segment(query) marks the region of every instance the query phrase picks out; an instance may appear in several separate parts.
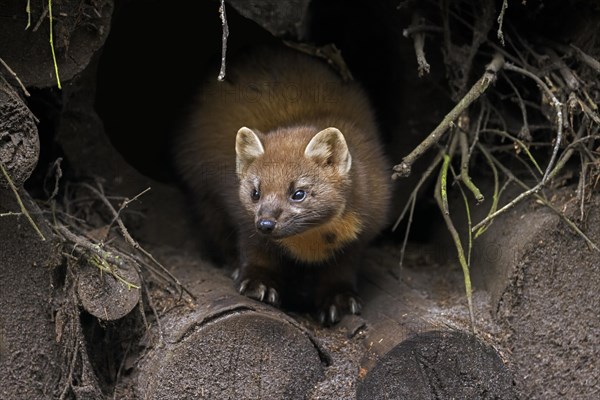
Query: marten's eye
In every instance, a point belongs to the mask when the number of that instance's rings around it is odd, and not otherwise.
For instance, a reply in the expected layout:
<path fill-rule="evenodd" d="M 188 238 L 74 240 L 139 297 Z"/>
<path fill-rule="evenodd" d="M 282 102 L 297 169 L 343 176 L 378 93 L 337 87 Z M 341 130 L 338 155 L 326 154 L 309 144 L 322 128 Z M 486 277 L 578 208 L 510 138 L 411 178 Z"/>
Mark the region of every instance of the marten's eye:
<path fill-rule="evenodd" d="M 299 202 L 303 201 L 306 197 L 306 192 L 303 190 L 296 190 L 291 196 L 291 200 L 295 202 Z"/>
<path fill-rule="evenodd" d="M 260 199 L 260 193 L 257 189 L 253 189 L 251 193 L 251 196 L 252 200 L 256 202 L 257 201 Z"/>

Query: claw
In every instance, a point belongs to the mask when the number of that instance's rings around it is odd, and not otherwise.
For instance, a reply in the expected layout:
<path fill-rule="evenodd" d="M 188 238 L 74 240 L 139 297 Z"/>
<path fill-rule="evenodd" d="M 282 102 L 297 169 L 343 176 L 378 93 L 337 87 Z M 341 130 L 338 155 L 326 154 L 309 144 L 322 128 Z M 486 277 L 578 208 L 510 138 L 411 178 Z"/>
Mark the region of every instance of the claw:
<path fill-rule="evenodd" d="M 267 288 L 264 284 L 260 283 L 257 289 L 256 298 L 260 301 L 262 302 L 264 300 L 266 292 L 267 292 Z"/>
<path fill-rule="evenodd" d="M 331 305 L 329 308 L 329 321 L 327 321 L 331 324 L 334 324 L 339 321 L 339 314 L 336 306 L 335 305 Z"/>
<path fill-rule="evenodd" d="M 349 307 L 350 313 L 356 315 L 356 314 L 360 314 L 361 308 L 360 304 L 355 298 L 351 297 L 350 296 L 349 303 Z"/>
<path fill-rule="evenodd" d="M 250 278 L 242 280 L 238 287 L 238 292 L 241 294 L 258 301 L 265 302 L 272 305 L 277 307 L 280 305 L 280 301 L 279 292 L 273 287 L 271 287 L 264 283 L 258 280 L 254 280 Z"/>
<path fill-rule="evenodd" d="M 276 289 L 272 288 L 269 288 L 268 290 L 267 301 L 268 303 L 276 306 L 279 305 L 279 295 Z"/>
<path fill-rule="evenodd" d="M 240 283 L 238 291 L 240 294 L 244 294 L 250 281 L 249 279 L 245 279 Z"/>

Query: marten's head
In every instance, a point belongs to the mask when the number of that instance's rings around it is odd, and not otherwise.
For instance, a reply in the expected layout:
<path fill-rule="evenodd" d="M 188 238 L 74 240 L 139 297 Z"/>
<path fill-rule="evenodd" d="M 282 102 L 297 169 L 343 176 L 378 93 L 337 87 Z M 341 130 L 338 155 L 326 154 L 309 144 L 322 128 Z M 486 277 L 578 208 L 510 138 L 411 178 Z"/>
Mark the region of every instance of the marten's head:
<path fill-rule="evenodd" d="M 240 183 L 239 195 L 242 205 L 254 218 L 256 229 L 259 233 L 271 236 L 276 239 L 290 237 L 322 225 L 344 212 L 348 196 L 352 159 L 344 136 L 338 129 L 331 127 L 316 133 L 314 127 L 298 127 L 279 130 L 266 134 L 244 127 L 238 131 L 236 139 L 236 168 Z"/>

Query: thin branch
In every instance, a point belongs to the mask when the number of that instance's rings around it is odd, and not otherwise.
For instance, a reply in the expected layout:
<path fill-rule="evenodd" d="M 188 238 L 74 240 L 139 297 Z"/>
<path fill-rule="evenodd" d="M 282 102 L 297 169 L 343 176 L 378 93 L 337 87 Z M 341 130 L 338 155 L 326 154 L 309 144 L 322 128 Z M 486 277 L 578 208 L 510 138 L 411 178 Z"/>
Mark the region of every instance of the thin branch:
<path fill-rule="evenodd" d="M 584 239 L 590 248 L 597 252 L 600 252 L 600 248 L 582 231 L 574 223 L 543 197 L 534 192 L 535 197 L 547 207 L 555 213 L 574 231 Z M 488 152 L 490 158 L 502 171 L 506 175 L 520 186 L 527 191 L 523 193 L 531 192 L 534 188 L 531 188 L 519 179 L 507 168 Z M 482 146 L 478 146 L 483 153 L 488 151 Z M 472 228 L 472 231 L 478 229 L 480 224 Z"/>
<path fill-rule="evenodd" d="M 494 164 L 490 156 L 489 152 L 485 151 L 487 152 L 482 152 L 492 171 L 494 183 L 494 190 L 492 198 L 492 203 L 489 210 L 488 215 L 493 214 L 497 209 L 499 201 L 501 190 L 499 190 L 499 178 L 497 169 Z M 493 220 L 487 225 L 483 226 L 475 233 L 474 238 L 476 238 L 480 235 L 484 233 L 491 224 Z"/>
<path fill-rule="evenodd" d="M 0 169 L 8 183 L 10 188 L 13 192 L 21 210 L 22 214 L 25 215 L 30 224 L 43 242 L 46 240 L 44 236 L 36 224 L 28 211 L 25 206 L 22 200 L 14 183 L 5 168 L 3 163 L 0 160 Z"/>
<path fill-rule="evenodd" d="M 74 244 L 74 249 L 82 248 L 77 252 L 81 253 L 84 249 L 88 251 L 92 254 L 119 268 L 126 268 L 126 264 L 124 258 L 111 252 L 106 250 L 100 245 L 93 243 L 89 240 L 72 232 L 61 223 L 58 223 L 54 228 L 63 237 L 70 242 Z M 112 272 L 110 273 L 117 278 L 117 275 Z"/>
<path fill-rule="evenodd" d="M 462 130 L 458 130 L 460 151 L 461 151 L 461 163 L 460 178 L 467 188 L 472 192 L 475 197 L 476 201 L 479 203 L 483 201 L 484 197 L 479 189 L 472 181 L 469 175 L 469 151 L 466 132 Z"/>
<path fill-rule="evenodd" d="M 221 0 L 219 10 L 222 26 L 222 45 L 221 64 L 220 71 L 218 76 L 218 80 L 222 82 L 225 78 L 226 72 L 226 63 L 227 43 L 229 31 L 226 14 L 225 0 Z"/>
<path fill-rule="evenodd" d="M 516 98 L 517 98 L 517 102 L 521 111 L 523 123 L 518 135 L 520 138 L 529 142 L 532 141 L 532 138 L 528 122 L 526 107 L 520 94 L 518 90 L 511 80 L 508 75 L 503 73 L 503 77 L 509 85 L 515 94 Z"/>
<path fill-rule="evenodd" d="M 46 7 L 44 7 L 42 13 L 39 18 L 32 30 L 32 32 L 37 32 L 37 31 L 41 25 L 48 14 L 48 8 Z"/>
<path fill-rule="evenodd" d="M 503 46 L 505 45 L 504 40 L 504 35 L 502 30 L 505 12 L 508 7 L 508 0 L 503 0 L 502 7 L 499 15 L 497 19 L 497 21 L 499 25 L 497 32 L 497 36 Z"/>
<path fill-rule="evenodd" d="M 585 52 L 578 47 L 572 44 L 569 46 L 576 50 L 576 54 L 580 60 L 598 73 L 600 73 L 600 62 L 594 58 L 585 53 Z"/>
<path fill-rule="evenodd" d="M 529 71 L 509 63 L 505 63 L 505 69 L 520 73 L 529 77 L 535 81 L 541 89 L 543 89 L 546 94 L 551 101 L 552 105 L 555 107 L 557 120 L 557 135 L 555 140 L 555 144 L 552 155 L 540 184 L 541 185 L 545 184 L 554 165 L 562 140 L 563 120 L 562 105 L 552 92 L 539 77 Z"/>
<path fill-rule="evenodd" d="M 96 195 L 106 206 L 112 214 L 114 219 L 119 227 L 122 235 L 128 244 L 148 258 L 151 262 L 166 274 L 177 285 L 178 289 L 182 290 L 195 300 L 195 297 L 179 280 L 150 253 L 143 248 L 130 234 L 119 216 L 119 212 L 115 209 L 108 199 L 105 197 L 101 191 L 88 184 L 84 183 L 81 185 L 86 188 Z M 144 190 L 143 194 L 148 190 Z"/>
<path fill-rule="evenodd" d="M 507 138 L 512 141 L 515 143 L 526 153 L 531 162 L 539 173 L 541 175 L 545 174 L 544 173 L 538 163 L 533 156 L 529 150 L 528 146 L 523 142 L 516 137 L 505 131 L 497 129 L 488 128 L 481 131 L 494 134 Z M 533 174 L 534 178 L 537 175 Z"/>
<path fill-rule="evenodd" d="M 486 70 L 482 77 L 475 83 L 469 91 L 451 111 L 446 115 L 442 121 L 421 144 L 418 145 L 409 155 L 405 157 L 401 163 L 393 167 L 394 172 L 392 176 L 393 179 L 409 176 L 411 172 L 412 164 L 419 158 L 433 145 L 438 142 L 447 130 L 453 125 L 455 120 L 468 108 L 470 104 L 482 95 L 496 78 L 497 73 L 502 67 L 504 63 L 504 58 L 497 52 L 490 63 L 486 66 Z"/>
<path fill-rule="evenodd" d="M 30 94 L 18 76 L 8 65 L 0 56 L 0 62 L 4 67 L 15 79 L 21 88 L 24 93 L 26 97 L 30 97 Z"/>
<path fill-rule="evenodd" d="M 565 63 L 552 48 L 544 48 L 545 52 L 549 55 L 551 61 L 558 69 L 563 79 L 567 85 L 570 91 L 576 91 L 580 89 L 580 85 L 579 80 L 575 73 Z"/>
<path fill-rule="evenodd" d="M 405 29 L 403 34 L 408 38 L 409 32 L 413 32 L 409 35 L 411 35 L 413 39 L 415 52 L 417 60 L 418 68 L 418 76 L 421 77 L 430 72 L 430 66 L 426 59 L 424 48 L 425 44 L 425 35 L 423 31 L 416 31 L 414 28 L 423 25 L 423 20 L 418 11 L 413 14 L 411 27 Z"/>

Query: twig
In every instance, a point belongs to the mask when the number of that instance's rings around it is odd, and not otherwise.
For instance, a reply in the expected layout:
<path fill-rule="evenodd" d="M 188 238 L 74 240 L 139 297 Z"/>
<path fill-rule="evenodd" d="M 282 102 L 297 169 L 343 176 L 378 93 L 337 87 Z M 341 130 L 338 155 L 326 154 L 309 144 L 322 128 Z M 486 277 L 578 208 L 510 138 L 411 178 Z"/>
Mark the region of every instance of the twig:
<path fill-rule="evenodd" d="M 412 224 L 415 206 L 417 201 L 416 195 L 415 197 L 411 197 L 410 202 L 410 207 L 407 224 L 400 252 L 400 259 L 398 264 L 399 272 L 401 271 L 403 264 L 404 257 L 410 231 Z M 397 277 L 401 276 L 398 272 Z"/>
<path fill-rule="evenodd" d="M 107 230 L 107 236 L 115 221 L 116 223 L 118 219 L 120 219 L 121 212 L 131 203 L 135 201 L 140 198 L 140 197 L 152 189 L 149 187 L 139 193 L 131 199 L 129 199 L 125 198 L 117 211 L 116 215 L 114 215 L 112 220 L 109 224 Z M 105 196 L 108 200 L 108 197 L 103 195 L 104 198 Z"/>
<path fill-rule="evenodd" d="M 504 213 L 526 198 L 533 194 L 537 194 L 542 188 L 544 186 L 548 179 L 554 177 L 559 170 L 559 168 L 554 168 L 554 164 L 562 138 L 562 111 L 560 106 L 560 102 L 556 99 L 545 85 L 538 77 L 520 68 L 511 65 L 511 69 L 526 72 L 528 76 L 535 77 L 536 82 L 544 88 L 552 96 L 551 98 L 557 109 L 557 117 L 558 121 L 557 136 L 551 159 L 548 164 L 541 181 L 533 187 L 528 189 L 520 194 L 510 202 L 492 214 L 486 217 L 472 228 L 473 232 L 482 226 L 486 224 L 492 219 Z M 558 167 L 561 167 L 565 164 L 559 163 Z M 483 146 L 479 146 L 480 150 Z M 511 64 L 507 64 L 506 67 Z"/>
<path fill-rule="evenodd" d="M 26 97 L 30 97 L 30 94 L 20 79 L 17 75 L 8 65 L 0 56 L 0 62 L 4 67 L 15 79 L 18 83 L 24 93 Z"/>
<path fill-rule="evenodd" d="M 24 30 L 28 30 L 30 28 L 31 24 L 31 6 L 30 4 L 31 0 L 27 0 L 26 6 L 27 20 L 28 21 L 26 26 Z"/>
<path fill-rule="evenodd" d="M 600 62 L 587 54 L 578 47 L 572 44 L 569 46 L 576 50 L 576 53 L 578 57 L 583 63 L 587 64 L 590 68 L 594 69 L 597 73 L 600 73 Z"/>
<path fill-rule="evenodd" d="M 505 45 L 504 40 L 504 35 L 502 31 L 503 24 L 505 12 L 508 7 L 508 0 L 503 0 L 502 7 L 499 15 L 497 19 L 497 21 L 499 25 L 497 32 L 497 36 L 503 46 Z"/>
<path fill-rule="evenodd" d="M 416 199 L 418 192 L 422 186 L 431 175 L 435 169 L 443 159 L 444 152 L 440 151 L 424 173 L 422 175 L 419 181 L 415 186 L 412 192 L 411 191 L 410 199 Z M 403 219 L 410 206 L 410 200 L 405 206 L 392 228 L 392 233 L 396 230 L 400 223 Z"/>
<path fill-rule="evenodd" d="M 37 32 L 37 31 L 41 25 L 48 14 L 48 8 L 46 7 L 44 7 L 42 13 L 39 18 L 32 30 L 32 32 Z"/>
<path fill-rule="evenodd" d="M 49 178 L 50 174 L 54 169 L 56 172 L 54 175 L 54 187 L 52 192 L 49 196 L 48 201 L 53 200 L 57 196 L 59 189 L 59 183 L 63 173 L 62 174 L 61 164 L 63 159 L 60 157 L 55 160 L 53 164 L 47 172 L 45 180 Z M 45 186 L 44 189 L 45 191 Z"/>
<path fill-rule="evenodd" d="M 2 172 L 10 187 L 13 192 L 21 210 L 22 214 L 24 214 L 32 227 L 39 236 L 42 241 L 46 240 L 44 236 L 38 227 L 33 220 L 30 214 L 26 208 L 19 194 L 17 189 L 5 168 L 3 163 L 0 160 L 0 169 Z"/>
<path fill-rule="evenodd" d="M 440 151 L 422 175 L 420 179 L 415 186 L 412 191 L 407 202 L 392 228 L 392 233 L 396 230 L 401 222 L 404 218 L 407 212 L 409 212 L 408 219 L 400 255 L 400 259 L 398 265 L 400 271 L 402 267 L 407 243 L 413 218 L 414 210 L 417 200 L 417 196 L 420 189 L 443 159 L 444 151 Z M 399 279 L 400 273 L 392 275 Z"/>
<path fill-rule="evenodd" d="M 111 252 L 106 250 L 101 246 L 93 243 L 89 240 L 72 232 L 61 223 L 56 223 L 54 229 L 65 239 L 74 244 L 73 249 L 79 254 L 84 255 L 89 263 L 95 266 L 102 271 L 108 273 L 121 282 L 130 289 L 133 288 L 140 289 L 140 287 L 128 281 L 122 277 L 115 271 L 113 267 L 124 269 L 126 265 L 124 258 Z"/>
<path fill-rule="evenodd" d="M 537 171 L 538 171 L 541 176 L 545 173 L 541 169 L 538 163 L 533 156 L 529 150 L 526 144 L 524 143 L 516 137 L 505 131 L 497 129 L 488 128 L 481 131 L 494 134 L 507 138 L 515 143 L 525 152 Z M 532 175 L 535 176 L 535 174 Z"/>
<path fill-rule="evenodd" d="M 443 135 L 454 122 L 470 104 L 481 96 L 495 79 L 498 72 L 504 64 L 504 57 L 497 52 L 490 63 L 486 66 L 486 70 L 482 77 L 473 85 L 469 91 L 451 111 L 446 115 L 442 121 L 430 134 L 426 139 L 422 142 L 407 156 L 403 159 L 401 163 L 393 167 L 394 172 L 391 179 L 396 179 L 409 176 L 411 172 L 412 164 L 433 145 L 439 141 Z"/>
<path fill-rule="evenodd" d="M 552 92 L 539 77 L 529 71 L 509 63 L 505 63 L 505 69 L 520 73 L 529 77 L 535 81 L 541 89 L 542 88 L 547 95 L 556 110 L 557 124 L 557 133 L 555 141 L 555 145 L 549 162 L 541 182 L 538 186 L 543 186 L 546 182 L 553 167 L 562 141 L 563 118 L 562 111 L 562 105 Z"/>
<path fill-rule="evenodd" d="M 469 175 L 469 152 L 466 132 L 460 129 L 458 131 L 459 139 L 459 143 L 461 154 L 461 165 L 460 178 L 468 189 L 472 192 L 475 197 L 476 201 L 479 203 L 483 201 L 484 197 L 481 192 L 477 187 L 472 181 Z"/>
<path fill-rule="evenodd" d="M 546 53 L 549 55 L 551 61 L 558 69 L 563 79 L 571 91 L 575 91 L 579 90 L 580 86 L 579 80 L 576 75 L 566 64 L 558 55 L 553 49 L 549 48 L 545 48 Z"/>
<path fill-rule="evenodd" d="M 560 217 L 565 223 L 585 240 L 589 247 L 595 251 L 600 252 L 600 248 L 566 216 L 558 210 L 546 199 L 534 192 L 536 198 Z M 506 175 L 520 186 L 527 191 L 523 193 L 531 192 L 535 188 L 531 188 L 519 179 L 507 168 L 488 152 L 490 158 L 502 171 Z M 483 152 L 487 151 L 482 145 L 479 149 Z M 478 225 L 471 229 L 473 230 L 478 229 Z M 481 223 L 477 224 L 481 226 Z"/>
<path fill-rule="evenodd" d="M 0 213 L 0 217 L 15 216 L 20 216 L 24 214 L 20 212 L 9 212 L 11 211 L 4 213 Z"/>
<path fill-rule="evenodd" d="M 430 70 L 430 66 L 427 61 L 424 50 L 425 40 L 425 35 L 423 31 L 416 31 L 414 27 L 418 26 L 423 25 L 423 21 L 421 17 L 418 12 L 414 12 L 412 19 L 412 24 L 409 28 L 405 29 L 403 33 L 406 38 L 409 34 L 408 32 L 412 32 L 411 35 L 413 39 L 415 52 L 417 60 L 418 66 L 418 76 L 421 77 L 425 74 L 429 74 Z"/>
<path fill-rule="evenodd" d="M 482 152 L 492 171 L 494 182 L 494 190 L 492 198 L 492 203 L 489 210 L 488 215 L 493 214 L 497 209 L 498 204 L 501 190 L 499 190 L 499 178 L 497 169 L 494 164 L 492 160 L 488 151 L 484 151 L 486 152 Z M 475 233 L 474 237 L 475 239 L 480 235 L 484 233 L 491 224 L 493 220 L 487 225 L 483 226 Z"/>
<path fill-rule="evenodd" d="M 532 138 L 528 122 L 526 107 L 520 94 L 518 90 L 506 73 L 503 73 L 503 77 L 509 85 L 515 94 L 522 116 L 523 124 L 519 132 L 518 137 L 529 142 L 532 141 Z"/>
<path fill-rule="evenodd" d="M 225 78 L 226 72 L 226 60 L 227 46 L 227 42 L 229 31 L 226 14 L 225 0 L 221 0 L 219 10 L 221 20 L 222 24 L 222 47 L 221 64 L 220 71 L 218 76 L 218 80 L 222 82 Z"/>
<path fill-rule="evenodd" d="M 480 112 L 477 121 L 474 134 L 473 135 L 472 142 L 469 148 L 468 157 L 471 158 L 474 149 L 476 145 L 479 141 L 479 137 L 481 132 L 481 127 L 485 117 L 485 123 L 486 127 L 489 119 L 490 110 L 486 103 L 483 103 L 480 109 Z"/>
<path fill-rule="evenodd" d="M 143 288 L 145 289 L 148 302 L 148 304 L 152 312 L 155 317 L 159 334 L 159 347 L 163 345 L 164 341 L 164 336 L 162 326 L 162 324 L 160 320 L 160 317 L 155 307 L 147 284 L 143 281 Z"/>
<path fill-rule="evenodd" d="M 587 172 L 588 166 L 584 161 L 584 155 L 580 152 L 580 158 L 581 170 L 578 183 L 577 192 L 576 190 L 577 195 L 577 199 L 580 205 L 580 219 L 583 220 L 584 216 L 585 191 L 587 178 Z"/>
<path fill-rule="evenodd" d="M 577 99 L 578 103 L 586 115 L 588 115 L 590 119 L 592 119 L 596 124 L 600 125 L 600 116 L 595 112 L 583 101 L 578 98 Z"/>
<path fill-rule="evenodd" d="M 101 191 L 88 184 L 84 183 L 81 185 L 86 188 L 96 195 L 106 206 L 112 214 L 114 219 L 119 227 L 122 235 L 128 244 L 140 252 L 150 260 L 151 260 L 153 264 L 159 268 L 174 282 L 175 282 L 179 290 L 182 290 L 195 300 L 195 296 L 165 267 L 151 254 L 147 251 L 136 241 L 133 238 L 130 234 L 119 216 L 119 214 L 107 198 L 101 192 Z M 145 193 L 148 189 L 139 194 Z"/>

